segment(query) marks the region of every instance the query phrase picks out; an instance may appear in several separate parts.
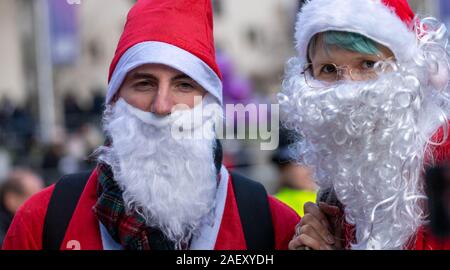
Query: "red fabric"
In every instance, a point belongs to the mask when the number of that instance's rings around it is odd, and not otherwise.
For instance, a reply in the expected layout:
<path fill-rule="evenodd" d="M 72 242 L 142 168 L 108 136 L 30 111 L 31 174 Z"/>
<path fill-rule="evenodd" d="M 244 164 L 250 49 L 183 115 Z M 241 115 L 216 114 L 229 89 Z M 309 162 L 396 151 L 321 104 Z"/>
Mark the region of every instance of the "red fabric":
<path fill-rule="evenodd" d="M 120 40 L 114 57 L 110 67 L 109 76 L 110 80 L 117 64 L 124 53 L 133 46 L 139 43 L 147 41 L 155 41 L 164 42 L 178 47 L 193 54 L 202 60 L 222 79 L 221 74 L 216 62 L 213 34 L 213 24 L 211 0 L 168 0 L 164 1 L 156 0 L 140 0 L 133 6 L 128 15 L 126 25 Z"/>
<path fill-rule="evenodd" d="M 20 207 L 13 220 L 8 231 L 3 243 L 2 249 L 7 250 L 38 250 L 42 249 L 42 238 L 44 217 L 46 213 L 49 201 L 54 188 L 54 184 L 33 196 Z"/>
<path fill-rule="evenodd" d="M 440 239 L 434 236 L 431 231 L 429 227 L 421 227 L 418 231 L 415 236 L 415 241 L 406 247 L 406 249 L 411 250 L 450 250 L 450 237 L 444 239 Z M 344 223 L 344 245 L 346 249 L 350 249 L 350 243 L 354 241 L 355 237 L 355 233 L 354 226 Z"/>
<path fill-rule="evenodd" d="M 273 197 L 269 195 L 269 203 L 270 205 L 275 236 L 275 249 L 280 250 L 284 250 L 288 249 L 288 245 L 295 233 L 295 226 L 300 222 L 300 218 L 296 212 L 284 203 Z"/>
<path fill-rule="evenodd" d="M 54 185 L 52 185 L 32 197 L 24 203 L 15 216 L 5 238 L 2 249 L 9 250 L 38 250 L 42 249 L 42 242 L 43 226 L 46 213 L 49 202 L 54 189 Z M 60 249 L 79 249 L 85 247 L 88 249 L 102 249 L 99 226 L 97 221 L 92 213 L 91 209 L 96 200 L 96 194 L 97 172 L 94 170 L 81 196 L 71 221 L 69 224 L 65 238 Z"/>
<path fill-rule="evenodd" d="M 425 159 L 426 164 L 434 165 L 438 165 L 445 162 L 449 162 L 450 160 L 450 122 L 448 122 L 448 127 L 447 137 L 445 142 L 441 144 L 436 146 L 430 145 L 429 148 L 429 153 L 431 153 L 432 158 L 429 157 L 431 156 L 426 156 L 426 161 Z M 432 137 L 431 141 L 437 143 L 441 143 L 444 139 L 444 127 L 442 127 L 438 129 L 438 130 Z"/>
<path fill-rule="evenodd" d="M 233 187 L 230 180 L 228 183 L 228 189 L 223 216 L 222 215 L 222 220 L 215 246 L 214 250 L 228 250 L 232 249 L 239 250 L 246 250 L 246 245 L 242 225 L 240 219 L 234 192 Z M 231 175 L 228 179 L 231 180 Z"/>
<path fill-rule="evenodd" d="M 67 229 L 66 234 L 61 246 L 61 249 L 89 249 L 96 250 L 103 249 L 99 225 L 98 220 L 92 210 L 97 200 L 97 176 L 98 178 L 97 170 L 94 170 L 81 196 L 70 223 Z M 78 244 L 76 241 L 80 239 Z M 72 240 L 76 240 L 73 243 Z"/>
<path fill-rule="evenodd" d="M 394 10 L 398 17 L 404 22 L 409 25 L 413 19 L 414 19 L 415 15 L 407 1 L 408 0 L 383 0 L 382 2 L 391 9 Z"/>
<path fill-rule="evenodd" d="M 445 239 L 439 239 L 434 236 L 431 232 L 431 230 L 427 227 L 423 227 L 419 229 L 419 230 L 416 237 L 415 247 L 409 249 L 422 250 L 450 250 L 450 237 L 449 237 Z"/>
<path fill-rule="evenodd" d="M 14 219 L 4 241 L 3 249 L 8 250 L 38 250 L 42 249 L 42 235 L 44 219 L 48 205 L 54 186 L 51 186 L 30 198 L 19 210 Z M 96 202 L 97 172 L 94 170 L 81 196 L 69 225 L 64 239 L 60 249 L 71 250 L 76 249 L 89 250 L 99 250 L 103 249 L 98 221 L 93 213 L 92 208 Z M 241 250 L 246 248 L 245 242 L 238 211 L 231 182 L 229 181 L 228 191 L 226 201 L 224 213 L 215 246 L 215 250 Z M 289 241 L 293 238 L 295 225 L 299 222 L 299 217 L 292 209 L 270 196 L 269 197 L 269 202 L 272 215 L 275 237 L 276 249 L 287 249 Z"/>

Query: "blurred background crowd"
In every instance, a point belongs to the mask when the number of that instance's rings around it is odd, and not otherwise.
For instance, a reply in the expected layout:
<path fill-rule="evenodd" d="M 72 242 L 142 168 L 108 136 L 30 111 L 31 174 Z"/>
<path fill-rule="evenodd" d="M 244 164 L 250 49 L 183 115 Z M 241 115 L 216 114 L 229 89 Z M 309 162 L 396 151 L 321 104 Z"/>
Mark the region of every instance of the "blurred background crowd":
<path fill-rule="evenodd" d="M 129 9 L 134 4 L 135 0 L 0 0 L 0 224 L 0 241 L 18 206 L 32 194 L 53 183 L 65 174 L 92 169 L 95 165 L 86 158 L 104 139 L 101 124 L 108 70 Z M 295 54 L 293 36 L 295 17 L 302 4 L 301 0 L 213 0 L 216 45 L 218 62 L 223 75 L 224 104 L 273 104 L 281 83 L 285 61 Z M 289 162 L 287 147 L 291 142 L 289 134 L 280 130 L 280 147 L 274 151 L 261 151 L 259 140 L 223 140 L 225 165 L 263 183 L 268 191 L 286 202 L 302 200 L 314 200 L 315 190 L 309 170 Z M 414 10 L 422 16 L 433 16 L 450 23 L 450 0 L 408 0 Z M 300 206 L 291 204 L 301 214 Z"/>

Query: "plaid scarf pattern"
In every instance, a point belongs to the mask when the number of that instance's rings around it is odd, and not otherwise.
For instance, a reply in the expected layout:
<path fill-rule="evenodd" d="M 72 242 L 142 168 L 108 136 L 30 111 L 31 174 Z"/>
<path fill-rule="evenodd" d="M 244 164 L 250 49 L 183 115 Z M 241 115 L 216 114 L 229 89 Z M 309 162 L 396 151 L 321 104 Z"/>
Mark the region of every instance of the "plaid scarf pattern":
<path fill-rule="evenodd" d="M 122 195 L 122 191 L 114 179 L 111 168 L 107 164 L 100 163 L 97 168 L 98 172 L 98 182 L 97 193 L 98 199 L 93 208 L 93 212 L 106 228 L 113 239 L 127 250 L 148 250 L 152 249 L 169 250 L 175 249 L 175 245 L 166 238 L 160 230 L 148 227 L 145 223 L 145 219 L 135 211 L 127 212 L 124 203 Z"/>

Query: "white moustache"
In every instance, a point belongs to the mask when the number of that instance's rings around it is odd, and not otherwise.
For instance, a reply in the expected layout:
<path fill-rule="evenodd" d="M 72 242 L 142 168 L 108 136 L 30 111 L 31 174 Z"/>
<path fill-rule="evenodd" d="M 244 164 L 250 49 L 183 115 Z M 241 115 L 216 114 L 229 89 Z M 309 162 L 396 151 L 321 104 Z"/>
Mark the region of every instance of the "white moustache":
<path fill-rule="evenodd" d="M 184 130 L 195 130 L 202 126 L 205 122 L 217 119 L 221 113 L 221 106 L 215 102 L 213 97 L 207 94 L 202 101 L 191 109 L 186 109 L 187 106 L 182 106 L 178 105 L 174 107 L 173 111 L 168 115 L 163 116 L 150 112 L 143 111 L 129 104 L 122 98 L 117 101 L 115 105 L 118 111 L 126 111 L 128 112 L 144 123 L 157 128 L 165 128 L 169 127 L 174 128 L 181 128 Z M 184 109 L 180 109 L 181 106 Z"/>

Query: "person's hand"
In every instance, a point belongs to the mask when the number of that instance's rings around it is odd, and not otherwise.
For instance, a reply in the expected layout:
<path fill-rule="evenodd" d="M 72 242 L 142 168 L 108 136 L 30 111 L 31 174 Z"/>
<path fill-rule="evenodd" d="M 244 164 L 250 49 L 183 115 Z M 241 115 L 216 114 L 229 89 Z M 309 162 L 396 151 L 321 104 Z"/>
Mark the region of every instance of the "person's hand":
<path fill-rule="evenodd" d="M 296 232 L 294 237 L 291 241 L 288 246 L 290 250 L 302 250 L 306 249 L 323 250 L 341 249 L 342 245 L 341 241 L 342 229 L 337 220 L 341 217 L 341 212 L 339 208 L 322 202 L 319 205 L 309 202 L 304 205 L 304 210 L 305 214 L 299 223 L 296 227 Z"/>

